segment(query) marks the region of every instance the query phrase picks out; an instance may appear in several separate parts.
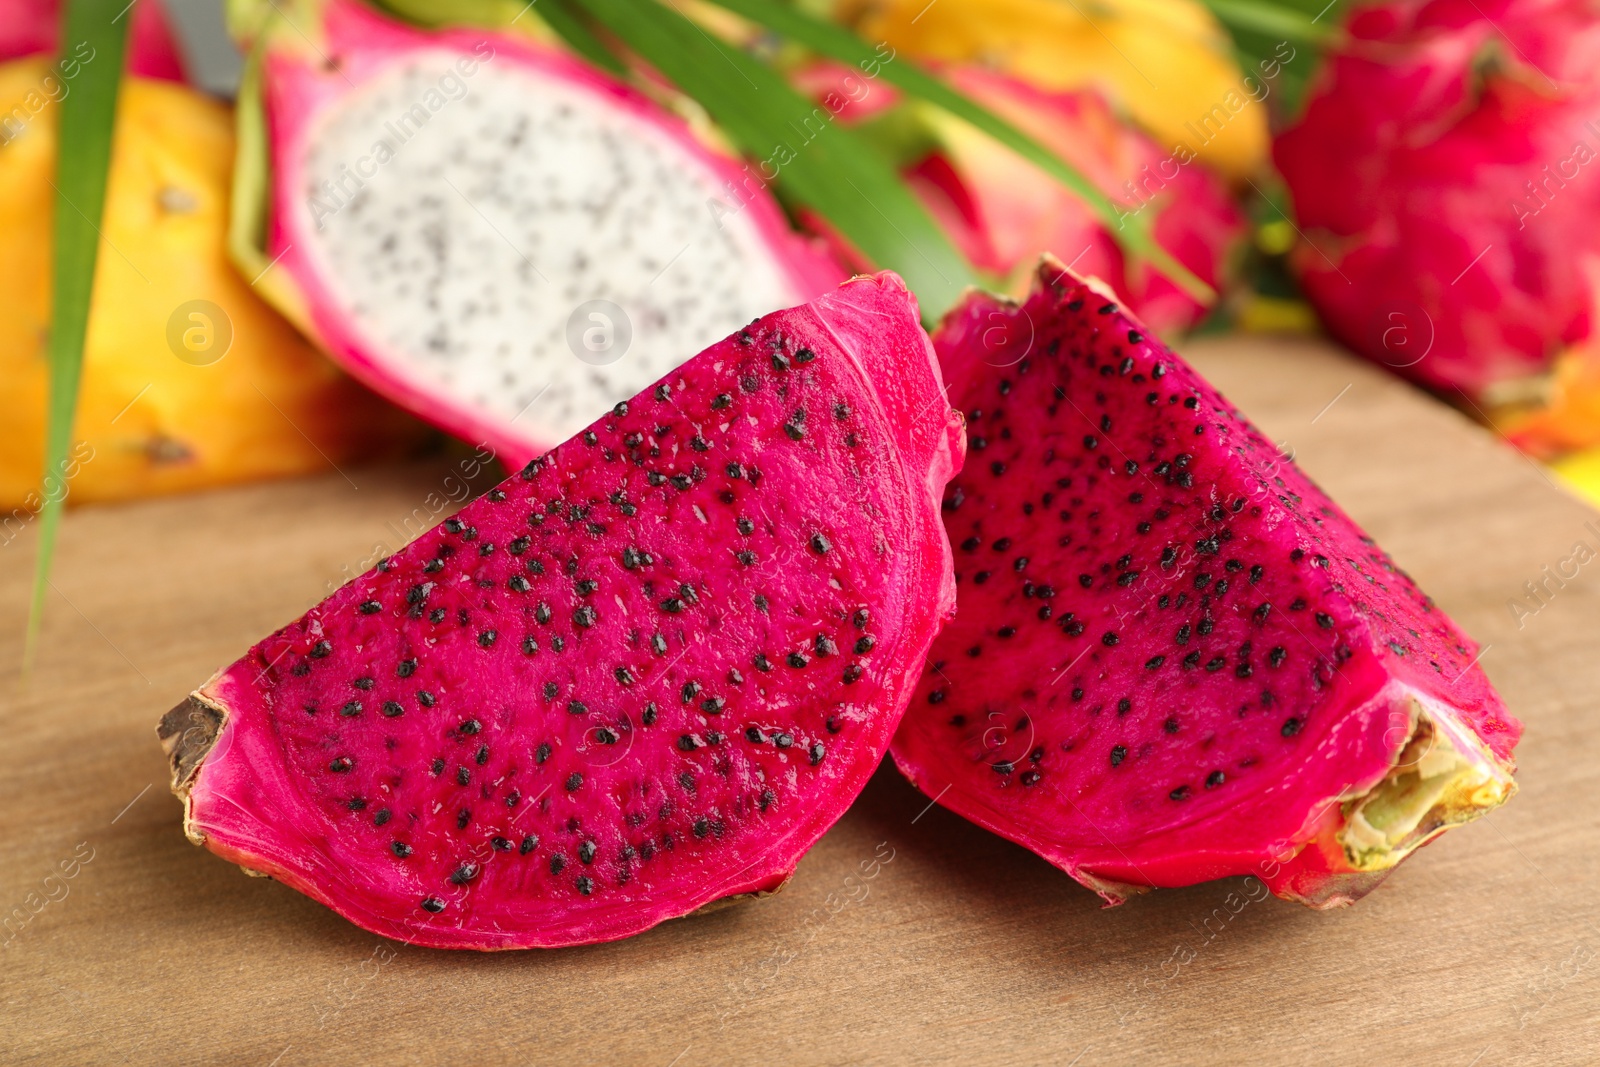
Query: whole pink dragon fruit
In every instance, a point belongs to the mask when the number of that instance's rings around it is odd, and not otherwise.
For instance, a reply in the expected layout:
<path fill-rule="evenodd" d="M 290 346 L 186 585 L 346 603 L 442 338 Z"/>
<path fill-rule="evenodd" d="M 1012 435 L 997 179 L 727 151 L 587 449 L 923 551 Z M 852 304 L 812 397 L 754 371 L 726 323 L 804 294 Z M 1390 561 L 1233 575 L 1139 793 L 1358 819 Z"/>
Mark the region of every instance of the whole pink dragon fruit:
<path fill-rule="evenodd" d="M 768 315 L 679 367 L 249 651 L 167 715 L 160 726 L 191 838 L 226 858 L 300 889 L 371 931 L 425 945 L 485 949 L 564 945 L 620 938 L 724 898 L 774 891 L 860 791 L 886 751 L 934 635 L 955 604 L 949 548 L 937 513 L 943 487 L 962 459 L 961 417 L 949 407 L 915 301 L 896 276 L 857 278 L 809 305 Z"/>
<path fill-rule="evenodd" d="M 1293 256 L 1305 291 L 1331 332 L 1353 348 L 1426 384 L 1496 404 L 1536 398 L 1548 367 L 1560 348 L 1590 331 L 1591 271 L 1600 252 L 1600 180 L 1590 165 L 1600 154 L 1600 23 L 1587 0 L 1406 0 L 1360 8 L 1349 17 L 1349 42 L 1327 60 L 1301 121 L 1277 139 L 1274 157 L 1293 195 L 1295 211 L 1307 239 Z"/>
<path fill-rule="evenodd" d="M 248 27 L 260 57 L 240 90 L 241 145 L 234 254 L 259 289 L 353 375 L 434 423 L 519 461 L 568 436 L 696 351 L 765 310 L 815 297 L 843 279 L 844 271 L 793 232 L 773 199 L 759 188 L 732 195 L 744 179 L 733 160 L 706 144 L 700 132 L 653 100 L 563 52 L 527 37 L 464 29 L 423 32 L 381 17 L 353 0 L 289 0 L 264 6 L 265 22 Z"/>
<path fill-rule="evenodd" d="M 1521 732 L 1478 667 L 1475 646 L 1350 519 L 1229 404 L 1103 289 L 1047 258 L 1022 306 L 976 294 L 947 317 L 934 343 L 969 428 L 969 461 L 944 498 L 944 519 L 955 553 L 960 611 L 940 637 L 892 751 L 915 785 L 941 804 L 1034 850 L 1113 903 L 1145 887 L 1183 885 L 1230 875 L 1255 874 L 1280 895 L 1320 907 L 1358 899 L 1417 846 L 1502 802 L 1514 792 L 1512 750 Z"/>
<path fill-rule="evenodd" d="M 185 80 L 181 58 L 160 0 L 138 0 L 130 6 L 126 63 L 128 73 L 143 77 L 181 82 Z M 0 62 L 29 55 L 58 53 L 61 28 L 61 0 L 0 0 Z"/>
<path fill-rule="evenodd" d="M 847 123 L 882 122 L 913 148 L 902 169 L 913 190 L 967 258 L 1005 291 L 1025 294 L 1040 255 L 1048 248 L 1062 252 L 1077 272 L 1103 278 L 1128 295 L 1130 305 L 1161 330 L 1192 327 L 1208 310 L 1147 264 L 1130 263 L 1111 232 L 1079 197 L 1054 178 L 970 126 L 932 108 L 905 102 L 893 88 L 834 65 L 822 64 L 801 71 L 797 81 Z M 1223 288 L 1244 235 L 1244 220 L 1224 184 L 1185 148 L 1167 152 L 1114 111 L 1095 91 L 1046 91 L 1009 76 L 972 66 L 948 66 L 939 72 L 952 86 L 1018 126 L 1073 165 L 1118 206 L 1122 225 L 1148 225 L 1155 241 L 1212 288 Z"/>
<path fill-rule="evenodd" d="M 1209 310 L 1149 265 L 1130 262 L 1111 233 L 1076 194 L 1036 167 L 962 123 L 941 121 L 942 150 L 918 163 L 911 171 L 913 184 L 976 266 L 998 277 L 1006 291 L 1025 293 L 1041 253 L 1051 248 L 1062 253 L 1077 272 L 1102 278 L 1126 295 L 1131 307 L 1157 328 L 1165 330 L 1192 327 Z M 1094 91 L 1050 92 L 1004 76 L 969 66 L 944 72 L 956 88 L 1012 121 L 1073 164 L 1117 205 L 1123 225 L 1146 224 L 1156 242 L 1213 289 L 1222 289 L 1244 234 L 1244 220 L 1224 185 L 1187 150 L 1167 152 L 1119 115 Z"/>

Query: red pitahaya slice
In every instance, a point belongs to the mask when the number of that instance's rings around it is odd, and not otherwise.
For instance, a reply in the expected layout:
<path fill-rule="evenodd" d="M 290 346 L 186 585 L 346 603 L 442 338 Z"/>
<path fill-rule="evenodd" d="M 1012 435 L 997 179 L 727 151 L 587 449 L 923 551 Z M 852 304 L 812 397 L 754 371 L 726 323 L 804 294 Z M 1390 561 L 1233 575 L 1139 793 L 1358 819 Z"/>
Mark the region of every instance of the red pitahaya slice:
<path fill-rule="evenodd" d="M 264 233 L 264 247 L 234 247 L 243 268 L 278 306 L 351 372 L 385 395 L 454 433 L 491 444 L 517 463 L 562 440 L 696 351 L 763 311 L 813 298 L 844 279 L 840 269 L 790 230 L 774 200 L 680 119 L 640 93 L 561 52 L 531 40 L 470 29 L 426 33 L 385 19 L 351 0 L 293 5 L 320 18 L 275 14 L 261 35 L 262 59 L 241 90 L 243 191 L 235 210 L 261 212 L 262 165 L 272 168 L 269 218 L 243 221 L 242 231 Z M 263 118 L 270 159 L 250 151 L 264 136 L 250 127 Z"/>
<path fill-rule="evenodd" d="M 1514 792 L 1512 750 L 1520 732 L 1477 665 L 1475 647 L 1349 518 L 1195 372 L 1124 312 L 1109 291 L 1046 259 L 1029 300 L 1019 306 L 976 295 L 950 314 L 934 340 L 956 404 L 967 413 L 971 462 L 946 493 L 943 515 L 956 558 L 960 614 L 941 635 L 892 752 L 921 790 L 967 818 L 1027 846 L 1115 903 L 1140 887 L 1184 885 L 1229 875 L 1256 874 L 1280 895 L 1318 906 L 1352 902 L 1406 855 L 1447 827 L 1494 807 Z"/>
<path fill-rule="evenodd" d="M 182 82 L 185 78 L 179 52 L 160 0 L 139 0 L 130 7 L 126 62 L 128 73 L 149 78 Z M 0 0 L 0 61 L 41 53 L 54 54 L 58 51 L 62 15 L 60 0 Z M 64 58 L 92 61 L 93 57 L 72 49 Z"/>
<path fill-rule="evenodd" d="M 230 860 L 288 883 L 372 931 L 421 944 L 482 949 L 564 945 L 620 938 L 723 898 L 774 890 L 859 792 L 886 750 L 936 631 L 953 607 L 954 584 L 937 502 L 963 451 L 960 416 L 948 407 L 914 299 L 895 275 L 856 279 L 810 305 L 769 315 L 696 357 L 261 643 L 168 714 L 161 725 L 191 838 Z"/>

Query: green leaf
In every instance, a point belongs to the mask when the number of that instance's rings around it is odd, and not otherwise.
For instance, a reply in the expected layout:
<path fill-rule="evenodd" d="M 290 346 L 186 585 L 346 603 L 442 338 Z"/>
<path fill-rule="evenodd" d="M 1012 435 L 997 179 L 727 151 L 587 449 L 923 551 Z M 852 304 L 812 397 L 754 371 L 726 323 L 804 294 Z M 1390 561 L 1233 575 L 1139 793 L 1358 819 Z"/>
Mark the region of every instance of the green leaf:
<path fill-rule="evenodd" d="M 778 189 L 791 201 L 811 208 L 872 262 L 900 273 L 919 298 L 926 318 L 935 319 L 956 302 L 965 288 L 977 282 L 971 267 L 923 208 L 888 162 L 855 132 L 838 124 L 829 112 L 800 95 L 778 73 L 746 53 L 712 37 L 697 24 L 654 0 L 571 0 L 685 93 L 697 101 L 744 152 L 762 162 L 751 167 L 775 170 Z"/>
<path fill-rule="evenodd" d="M 902 57 L 892 55 L 887 59 L 849 30 L 771 0 L 709 0 L 715 4 L 803 44 L 814 51 L 855 67 L 870 77 L 878 77 L 972 125 L 1055 178 L 1087 204 L 1110 233 L 1130 251 L 1151 261 L 1161 272 L 1197 300 L 1207 304 L 1217 298 L 1214 291 L 1152 240 L 1143 217 L 1125 219 L 1115 204 L 1072 165 L 1017 127 Z M 1243 4 L 1248 0 L 1220 0 Z"/>
<path fill-rule="evenodd" d="M 1202 0 L 1224 25 L 1234 39 L 1236 58 L 1247 77 L 1270 89 L 1276 126 L 1292 122 L 1299 111 L 1306 89 L 1324 53 L 1341 46 L 1347 38 L 1341 22 L 1347 0 L 1242 0 Z"/>
<path fill-rule="evenodd" d="M 377 0 L 387 11 L 409 21 L 428 26 L 442 26 L 463 24 L 489 26 L 511 30 L 528 30 L 535 19 L 541 21 L 584 59 L 618 76 L 626 76 L 627 68 L 615 54 L 572 9 L 566 0 Z"/>
<path fill-rule="evenodd" d="M 24 655 L 24 674 L 31 670 L 66 489 L 64 480 L 77 402 L 110 159 L 115 112 L 131 5 L 119 0 L 67 0 L 62 38 L 62 54 L 80 57 L 78 72 L 60 103 L 54 227 L 53 306 L 48 351 L 50 375 L 39 539 Z"/>
<path fill-rule="evenodd" d="M 626 66 L 574 11 L 562 0 L 538 0 L 535 10 L 547 25 L 557 34 L 576 52 L 596 65 L 618 76 L 625 76 L 628 72 Z"/>
<path fill-rule="evenodd" d="M 235 102 L 235 135 L 236 149 L 232 180 L 231 205 L 227 237 L 229 252 L 247 280 L 258 279 L 270 264 L 264 250 L 267 226 L 270 172 L 270 153 L 261 96 L 261 65 L 264 42 L 259 40 L 245 60 Z"/>
<path fill-rule="evenodd" d="M 1337 23 L 1312 16 L 1295 7 L 1269 0 L 1202 0 L 1217 18 L 1231 29 L 1316 47 L 1330 42 L 1339 35 Z"/>

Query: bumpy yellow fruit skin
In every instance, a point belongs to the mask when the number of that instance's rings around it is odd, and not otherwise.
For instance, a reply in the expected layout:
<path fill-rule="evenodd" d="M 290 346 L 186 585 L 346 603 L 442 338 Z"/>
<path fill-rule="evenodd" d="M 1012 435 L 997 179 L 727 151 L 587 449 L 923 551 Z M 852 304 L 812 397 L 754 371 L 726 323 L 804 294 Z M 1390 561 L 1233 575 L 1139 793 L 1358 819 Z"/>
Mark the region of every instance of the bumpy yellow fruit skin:
<path fill-rule="evenodd" d="M 74 502 L 128 498 L 304 473 L 406 450 L 422 438 L 420 426 L 346 377 L 253 293 L 228 260 L 224 244 L 234 143 L 231 113 L 225 106 L 176 83 L 125 79 L 121 93 L 71 462 L 51 480 L 42 478 L 48 371 L 46 341 L 50 318 L 57 105 L 45 90 L 63 85 L 44 59 L 26 59 L 0 65 L 0 117 L 28 117 L 15 137 L 0 128 L 0 292 L 6 295 L 0 331 L 0 508 L 37 510 L 42 485 Z M 180 307 L 196 299 L 213 303 L 231 324 L 232 344 L 215 363 L 204 350 L 180 360 L 168 343 L 169 321 Z M 205 320 L 179 316 L 192 341 L 203 344 Z M 212 321 L 214 346 L 226 326 Z"/>
<path fill-rule="evenodd" d="M 840 0 L 839 11 L 869 43 L 883 41 L 915 58 L 943 62 L 976 62 L 1052 91 L 1096 87 L 1146 129 L 1165 150 L 1186 144 L 1207 165 L 1235 182 L 1251 175 L 1264 164 L 1269 144 L 1266 103 L 1252 98 L 1272 92 L 1272 81 L 1254 75 L 1248 82 L 1233 60 L 1228 37 L 1205 8 L 1191 0 L 1095 0 L 1094 4 L 1044 0 L 881 0 Z M 1223 117 L 1208 128 L 1201 125 L 1208 113 Z"/>

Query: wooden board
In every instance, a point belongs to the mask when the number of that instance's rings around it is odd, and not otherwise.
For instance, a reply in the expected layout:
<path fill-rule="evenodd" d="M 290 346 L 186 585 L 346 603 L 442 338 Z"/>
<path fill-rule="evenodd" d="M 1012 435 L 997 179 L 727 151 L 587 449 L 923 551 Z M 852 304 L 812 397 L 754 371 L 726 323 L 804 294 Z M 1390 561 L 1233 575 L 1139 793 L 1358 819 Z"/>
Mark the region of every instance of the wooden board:
<path fill-rule="evenodd" d="M 1593 918 L 1600 881 L 1600 828 L 1589 805 L 1600 792 L 1600 562 L 1585 567 L 1535 613 L 1517 617 L 1508 605 L 1581 542 L 1600 549 L 1600 521 L 1532 466 L 1450 412 L 1399 383 L 1309 343 L 1238 340 L 1191 346 L 1195 361 L 1354 514 L 1487 649 L 1481 662 L 1528 728 L 1520 753 L 1522 794 L 1500 811 L 1425 848 L 1356 908 L 1321 915 L 1271 898 L 1228 908 L 1241 880 L 1156 892 L 1114 910 L 1037 858 L 929 804 L 886 767 L 778 897 L 666 925 L 630 941 L 578 950 L 480 955 L 422 950 L 377 939 L 277 883 L 252 878 L 185 841 L 153 728 L 160 713 L 259 636 L 315 603 L 346 566 L 356 574 L 449 473 L 442 466 L 381 470 L 73 513 L 66 519 L 36 673 L 26 690 L 18 682 L 32 533 L 0 549 L 0 917 L 22 906 L 28 922 L 0 933 L 0 1063 L 597 1063 L 686 1067 L 703 1064 L 1229 1064 L 1233 1063 L 1586 1064 L 1600 1057 L 1600 931 Z"/>

